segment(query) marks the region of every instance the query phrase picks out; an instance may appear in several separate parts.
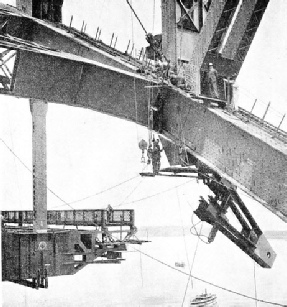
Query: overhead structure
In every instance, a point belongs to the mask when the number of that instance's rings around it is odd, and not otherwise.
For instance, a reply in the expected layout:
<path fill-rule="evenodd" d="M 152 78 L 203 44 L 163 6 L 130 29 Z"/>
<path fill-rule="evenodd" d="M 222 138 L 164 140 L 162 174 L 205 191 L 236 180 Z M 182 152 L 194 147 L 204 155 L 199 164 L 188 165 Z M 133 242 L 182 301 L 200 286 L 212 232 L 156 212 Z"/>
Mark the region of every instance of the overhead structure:
<path fill-rule="evenodd" d="M 52 101 L 49 94 L 59 90 L 60 83 L 63 85 L 69 74 L 59 83 L 59 76 L 51 83 L 55 84 L 45 91 L 37 98 L 26 89 L 24 84 L 20 85 L 17 75 L 22 72 L 26 77 L 36 77 L 33 71 L 29 74 L 26 68 L 36 66 L 40 77 L 39 81 L 43 84 L 47 84 L 45 78 L 50 78 L 55 64 L 51 57 L 50 68 L 43 66 L 43 58 L 33 59 L 28 60 L 26 51 L 21 54 L 10 46 L 20 45 L 22 51 L 48 49 L 30 40 L 35 37 L 31 28 L 37 32 L 35 20 L 28 16 L 23 17 L 21 13 L 14 9 L 11 11 L 4 9 L 9 7 L 1 5 L 0 36 L 3 41 L 0 48 L 0 66 L 1 70 L 0 93 L 12 93 L 14 88 L 18 87 L 29 94 L 25 97 L 30 99 L 30 108 L 32 116 L 33 188 L 33 211 L 1 211 L 2 243 L 2 280 L 13 282 L 37 289 L 42 288 L 48 288 L 48 277 L 74 274 L 88 264 L 99 263 L 120 263 L 122 259 L 122 251 L 126 251 L 126 243 L 143 243 L 135 237 L 134 212 L 130 210 L 114 210 L 110 208 L 102 210 L 47 211 L 47 160 L 46 137 L 46 118 L 48 103 Z M 17 2 L 22 10 L 38 18 L 45 19 L 55 22 L 61 22 L 61 6 L 63 1 L 54 0 L 49 2 L 41 1 L 31 1 Z M 82 79 L 83 69 L 83 65 L 75 71 L 75 77 Z M 68 73 L 70 61 L 65 68 L 58 66 L 63 74 Z M 34 91 L 40 93 L 45 86 L 41 89 L 34 84 Z M 92 51 L 90 57 L 97 57 L 99 53 Z M 81 87 L 72 92 L 76 98 Z M 70 227 L 66 229 L 55 228 L 59 225 Z M 87 226 L 93 226 L 95 230 L 87 229 Z M 71 225 L 77 227 L 77 229 L 71 229 Z M 116 228 L 111 233 L 109 228 Z M 83 227 L 80 231 L 77 226 Z M 47 225 L 53 225 L 52 229 Z M 16 16 L 12 13 L 16 11 Z M 27 60 L 31 61 L 28 65 Z"/>
<path fill-rule="evenodd" d="M 209 1 L 197 0 L 199 1 L 189 0 L 184 1 L 176 0 L 169 1 L 162 0 L 162 14 L 163 26 L 162 43 L 163 53 L 177 66 L 183 65 L 188 76 L 191 87 L 196 94 L 206 93 L 206 74 L 209 62 L 213 63 L 217 70 L 221 80 L 220 92 L 223 98 L 224 94 L 223 78 L 230 77 L 236 78 L 243 63 L 268 4 L 270 0 L 215 0 Z M 181 21 L 186 18 L 186 13 L 193 20 L 196 28 L 186 25 Z M 181 8 L 185 7 L 187 12 Z"/>
<path fill-rule="evenodd" d="M 271 267 L 276 255 L 265 241 L 263 245 L 268 247 L 264 254 L 258 256 L 258 250 L 263 240 L 261 231 L 238 197 L 236 190 L 237 186 L 254 198 L 286 222 L 287 218 L 287 134 L 261 121 L 259 125 L 252 117 L 244 121 L 244 112 L 231 113 L 221 109 L 226 105 L 223 79 L 237 76 L 269 1 L 226 0 L 198 1 L 166 0 L 162 2 L 163 14 L 162 52 L 174 67 L 184 67 L 184 73 L 190 87 L 188 92 L 152 74 L 140 73 L 141 62 L 126 52 L 121 53 L 115 49 L 72 28 L 62 25 L 49 14 L 44 16 L 49 22 L 32 17 L 9 6 L 0 5 L 0 48 L 1 55 L 0 70 L 0 93 L 30 99 L 36 139 L 41 138 L 46 132 L 38 130 L 44 122 L 47 103 L 57 103 L 86 108 L 131 121 L 158 131 L 170 164 L 195 165 L 199 174 L 209 173 L 216 177 L 216 183 L 225 186 L 232 200 L 218 203 L 202 201 L 197 213 L 200 218 L 208 222 L 227 236 L 262 266 Z M 67 235 L 47 228 L 52 219 L 45 202 L 36 201 L 38 195 L 45 200 L 45 137 L 43 137 L 40 150 L 35 150 L 34 170 L 38 173 L 34 180 L 35 201 L 33 215 L 34 230 L 29 226 L 27 232 L 23 227 L 24 223 L 31 224 L 31 219 L 23 217 L 23 213 L 6 213 L 7 223 L 17 222 L 20 226 L 12 231 L 8 227 L 4 239 L 14 243 L 6 249 L 9 261 L 18 261 L 10 252 L 20 239 L 19 255 L 37 250 L 35 261 L 40 267 L 39 272 L 33 265 L 32 274 L 25 275 L 21 270 L 15 274 L 19 280 L 32 278 L 32 284 L 38 288 L 50 273 L 45 269 L 42 251 L 47 247 L 48 254 L 67 240 L 71 246 L 65 251 L 70 255 L 77 255 L 79 245 L 83 257 L 81 261 L 92 262 L 98 257 L 97 229 L 93 232 L 69 231 Z M 208 98 L 200 96 L 206 89 L 205 74 L 208 62 L 214 63 L 220 76 L 219 81 L 220 97 L 213 108 Z M 224 219 L 224 211 L 230 207 L 242 224 L 242 233 L 236 232 Z M 55 223 L 67 223 L 65 213 L 57 213 Z M 112 237 L 102 224 L 102 244 L 107 236 L 112 243 Z M 69 213 L 69 218 L 75 226 L 80 221 Z M 31 12 L 31 1 L 27 1 L 26 12 Z M 87 236 L 92 238 L 88 247 L 84 248 Z M 154 95 L 147 95 L 147 89 L 152 87 Z M 131 238 L 134 231 L 132 227 L 126 237 Z M 43 14 L 43 6 L 36 12 Z M 68 264 L 76 267 L 75 260 Z M 115 253 L 117 246 L 112 244 Z M 150 122 L 152 109 L 154 113 Z M 238 213 L 239 208 L 243 214 Z"/>
<path fill-rule="evenodd" d="M 207 108 L 197 99 L 192 99 L 186 94 L 173 87 L 167 86 L 160 89 L 164 93 L 165 101 L 163 109 L 163 134 L 170 140 L 180 140 L 180 133 L 185 137 L 184 145 L 191 154 L 254 197 L 272 211 L 285 220 L 287 216 L 287 196 L 286 185 L 287 151 L 285 143 L 251 122 L 247 123 L 217 108 Z M 16 54 L 15 66 L 8 90 L 2 89 L 1 93 L 21 97 L 39 99 L 46 99 L 51 102 L 86 108 L 124 119 L 133 121 L 146 127 L 148 118 L 148 98 L 146 94 L 146 86 L 150 86 L 150 81 L 141 76 L 114 68 L 73 55 L 23 46 L 2 39 L 0 45 L 12 48 Z M 166 141 L 165 148 L 169 158 L 168 150 L 177 151 L 176 147 L 169 146 Z M 181 131 L 177 130 L 179 120 L 183 123 Z M 137 106 L 133 103 L 136 90 Z M 101 91 L 105 84 L 106 92 Z M 171 164 L 177 163 L 170 158 Z M 135 83 L 135 88 L 129 85 Z M 155 86 L 159 82 L 154 81 Z"/>

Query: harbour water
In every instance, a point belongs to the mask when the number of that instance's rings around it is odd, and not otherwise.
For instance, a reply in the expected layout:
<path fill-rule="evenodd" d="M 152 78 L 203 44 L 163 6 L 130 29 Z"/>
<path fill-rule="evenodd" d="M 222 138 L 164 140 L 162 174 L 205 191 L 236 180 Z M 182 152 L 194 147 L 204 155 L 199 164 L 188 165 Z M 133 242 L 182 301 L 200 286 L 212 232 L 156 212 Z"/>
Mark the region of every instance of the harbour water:
<path fill-rule="evenodd" d="M 193 278 L 189 283 L 183 305 L 182 304 L 188 279 L 189 267 L 193 260 L 197 242 L 197 238 L 189 234 L 183 236 L 149 237 L 152 242 L 139 246 L 130 246 L 128 252 L 124 255 L 126 259 L 121 265 L 89 265 L 74 276 L 66 276 L 49 279 L 49 289 L 38 291 L 11 283 L 2 283 L 3 307 L 25 306 L 29 307 L 88 306 L 103 306 L 107 307 L 116 306 L 188 306 L 190 299 L 206 290 L 217 295 L 219 307 L 236 306 L 255 307 L 255 301 L 217 288 Z M 215 242 L 209 245 L 199 242 L 192 271 L 192 275 L 204 280 L 228 289 L 253 297 L 255 297 L 254 262 L 220 234 Z M 286 263 L 287 253 L 287 239 L 273 239 L 269 241 L 278 254 L 275 264 L 272 269 L 264 269 L 255 264 L 255 275 L 257 294 L 258 299 L 284 304 L 287 305 L 287 289 L 286 285 L 287 273 Z M 186 263 L 185 268 L 177 268 L 186 274 L 174 270 L 176 261 L 182 261 Z M 261 307 L 272 305 L 258 302 L 256 306 Z M 135 250 L 139 250 L 153 257 L 153 259 Z M 170 266 L 162 264 L 154 259 L 158 260 Z"/>

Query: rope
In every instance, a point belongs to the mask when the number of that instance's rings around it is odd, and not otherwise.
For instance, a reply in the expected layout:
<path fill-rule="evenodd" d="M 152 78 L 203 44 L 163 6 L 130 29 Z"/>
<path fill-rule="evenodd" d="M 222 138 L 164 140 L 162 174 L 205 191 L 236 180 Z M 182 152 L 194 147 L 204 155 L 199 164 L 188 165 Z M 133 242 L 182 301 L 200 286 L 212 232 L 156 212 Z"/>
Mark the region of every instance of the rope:
<path fill-rule="evenodd" d="M 185 234 L 183 224 L 182 218 L 181 211 L 180 201 L 178 193 L 178 189 L 176 187 L 175 191 L 176 190 L 177 199 L 178 201 L 179 211 L 181 222 L 182 229 L 184 242 L 186 255 L 187 260 L 189 269 L 190 269 L 189 257 L 187 249 L 186 242 Z"/>
<path fill-rule="evenodd" d="M 3 143 L 8 149 L 19 161 L 31 174 L 32 172 L 32 170 L 18 157 L 15 153 L 5 142 L 1 137 L 0 139 Z M 47 186 L 47 190 L 51 193 L 57 198 L 65 204 L 68 205 L 70 205 L 64 201 L 64 200 L 48 187 Z M 42 178 L 34 177 L 37 179 L 42 180 Z"/>
<path fill-rule="evenodd" d="M 192 227 L 190 229 L 190 233 L 193 235 L 198 237 L 202 242 L 206 244 L 210 244 L 210 242 L 206 241 L 203 240 L 202 237 L 208 239 L 208 237 L 204 235 L 201 234 L 201 230 L 200 229 L 200 233 L 199 234 L 196 228 L 196 226 L 200 223 L 202 223 L 202 224 L 201 228 L 202 230 L 203 223 L 204 222 L 200 221 L 198 223 L 194 224 L 193 219 L 194 214 L 193 212 L 191 219 Z M 192 229 L 196 230 L 195 231 L 195 233 L 192 232 Z"/>
<path fill-rule="evenodd" d="M 125 198 L 121 203 L 113 207 L 119 207 L 124 204 L 124 203 L 134 192 L 139 186 L 142 182 L 143 181 L 143 177 L 140 181 L 134 188 Z"/>
<path fill-rule="evenodd" d="M 20 196 L 20 206 L 22 209 L 22 199 L 21 195 L 19 182 L 18 169 L 16 161 L 14 156 L 14 163 L 16 171 L 17 181 L 18 196 Z M 11 127 L 10 112 L 8 112 L 9 128 L 9 132 L 11 140 L 12 146 L 13 151 L 14 149 L 14 145 L 13 138 L 11 130 L 12 130 Z"/>
<path fill-rule="evenodd" d="M 57 206 L 51 207 L 54 208 L 60 207 L 66 205 L 70 207 L 74 210 L 70 205 L 93 197 L 108 191 L 119 186 L 136 178 L 140 176 L 141 175 L 137 175 L 135 176 L 130 178 L 113 186 L 89 196 L 76 200 L 72 202 L 68 203 L 65 201 L 53 191 L 48 187 L 47 186 L 47 190 L 64 203 L 64 205 Z M 31 174 L 32 172 L 32 170 L 18 157 L 15 153 L 5 142 L 1 137 L 0 139 L 7 148 L 19 161 Z M 38 179 L 42 179 L 40 178 L 36 177 Z"/>
<path fill-rule="evenodd" d="M 94 197 L 108 191 L 113 189 L 124 184 L 125 183 L 126 183 L 134 179 L 139 177 L 141 175 L 137 175 L 121 182 L 120 183 L 103 190 L 96 193 L 80 199 L 67 203 L 68 204 L 72 204 L 83 201 L 90 198 Z M 55 206 L 51 208 L 55 208 L 63 206 L 64 205 L 59 205 L 61 206 Z"/>
<path fill-rule="evenodd" d="M 133 89 L 134 93 L 134 98 L 135 116 L 135 121 L 137 137 L 137 141 L 139 142 L 140 140 L 139 141 L 138 124 L 138 106 L 137 102 L 136 87 L 136 72 L 134 71 Z M 132 14 L 131 12 L 131 16 L 132 32 L 132 45 L 134 45 L 134 27 Z"/>
<path fill-rule="evenodd" d="M 190 276 L 195 279 L 209 285 L 220 289 L 233 294 L 243 297 L 248 299 L 255 300 L 262 303 L 269 304 L 276 306 L 287 307 L 287 305 L 285 305 L 278 303 L 273 302 L 260 299 L 232 290 L 208 281 L 198 277 L 182 271 L 177 268 L 170 265 L 152 256 L 137 249 L 133 247 L 131 247 L 135 250 L 141 253 L 147 257 L 169 268 L 187 276 L 191 275 Z"/>
<path fill-rule="evenodd" d="M 154 35 L 154 31 L 155 17 L 155 0 L 153 2 L 153 21 L 152 32 Z"/>
<path fill-rule="evenodd" d="M 260 302 L 277 306 L 287 307 L 287 305 L 279 304 L 281 303 L 276 303 L 259 299 L 257 297 L 257 291 L 256 293 L 256 297 L 252 297 L 232 290 L 226 288 L 213 283 L 202 279 L 191 274 L 188 274 L 178 269 L 173 267 L 166 263 L 139 250 L 135 248 L 133 248 L 137 251 L 153 260 L 162 264 L 185 275 L 186 275 L 202 282 L 231 293 L 250 299 L 257 301 L 255 302 Z M 183 185 L 189 183 L 191 180 L 188 181 L 182 184 L 176 186 L 172 188 L 155 194 L 144 198 L 133 201 L 127 204 L 133 203 L 147 199 L 163 193 L 166 192 Z M 3 143 L 9 150 L 20 162 L 28 171 L 32 173 L 32 172 L 26 165 L 14 152 L 5 142 L 1 137 L 0 139 Z M 68 203 L 67 203 L 60 197 L 50 189 L 47 187 L 48 190 L 59 199 L 74 210 L 74 208 Z M 195 258 L 196 252 L 194 255 L 193 264 Z M 138 184 L 135 189 L 132 192 L 139 186 Z M 95 222 L 95 226 L 99 226 L 96 224 Z M 254 272 L 254 277 L 255 275 L 255 270 Z M 127 180 L 128 181 L 132 179 L 134 178 Z M 197 248 L 196 246 L 196 250 L 197 252 Z"/>
<path fill-rule="evenodd" d="M 253 278 L 254 276 L 254 281 L 255 295 L 256 300 L 255 301 L 255 306 L 257 307 L 257 293 L 256 278 L 256 269 L 255 260 L 254 262 L 254 272 L 253 276 L 254 274 Z"/>
<path fill-rule="evenodd" d="M 135 12 L 132 6 L 128 0 L 126 0 L 127 3 L 130 7 L 133 13 L 139 22 L 146 35 L 149 33 L 147 32 L 139 18 Z"/>
<path fill-rule="evenodd" d="M 189 274 L 188 280 L 186 286 L 184 295 L 182 303 L 182 307 L 183 307 L 183 303 L 184 305 L 186 295 L 189 282 L 190 278 L 192 283 L 192 278 L 191 280 L 192 275 L 191 274 L 195 260 L 195 259 L 197 252 L 200 239 L 199 235 L 198 238 L 194 254 L 192 263 Z M 203 225 L 202 223 L 201 226 L 200 233 L 201 233 Z"/>
<path fill-rule="evenodd" d="M 144 283 L 143 282 L 143 277 L 142 262 L 142 253 L 140 253 L 140 264 L 141 278 L 142 286 L 142 288 Z M 140 248 L 141 250 L 141 245 Z"/>
<path fill-rule="evenodd" d="M 145 200 L 159 195 L 172 190 L 176 188 L 184 185 L 192 181 L 190 180 L 188 181 L 187 181 L 181 184 L 165 190 L 159 192 L 154 194 L 150 195 L 149 196 L 138 199 L 135 200 L 127 203 L 125 204 L 131 204 Z"/>

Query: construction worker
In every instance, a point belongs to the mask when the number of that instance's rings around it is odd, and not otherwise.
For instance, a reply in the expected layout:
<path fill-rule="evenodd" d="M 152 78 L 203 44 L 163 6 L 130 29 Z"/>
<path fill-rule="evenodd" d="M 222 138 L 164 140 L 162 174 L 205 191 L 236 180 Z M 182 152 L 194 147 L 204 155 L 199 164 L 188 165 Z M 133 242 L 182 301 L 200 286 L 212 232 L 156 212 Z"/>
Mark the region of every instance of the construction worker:
<path fill-rule="evenodd" d="M 152 160 L 152 156 L 153 150 L 152 145 L 150 144 L 147 151 L 147 155 L 148 161 L 147 159 L 147 164 L 150 164 Z"/>
<path fill-rule="evenodd" d="M 168 79 L 169 79 L 171 65 L 170 64 L 170 60 L 166 61 L 163 63 L 163 79 L 167 80 Z"/>
<path fill-rule="evenodd" d="M 160 154 L 162 150 L 160 149 L 159 140 L 155 140 L 154 142 L 152 154 L 152 158 L 153 172 L 155 175 L 158 174 L 158 173 L 160 169 L 160 164 L 161 154 Z"/>
<path fill-rule="evenodd" d="M 149 47 L 152 49 L 154 53 L 154 57 L 157 59 L 162 59 L 161 45 L 160 41 L 159 41 L 150 33 L 149 32 L 146 36 L 146 39 L 149 44 Z"/>
<path fill-rule="evenodd" d="M 209 95 L 213 98 L 219 99 L 219 96 L 217 86 L 217 72 L 215 68 L 214 68 L 212 63 L 209 63 L 208 78 L 208 83 Z"/>
<path fill-rule="evenodd" d="M 153 111 L 155 111 L 153 115 L 153 119 L 154 121 L 153 129 L 159 132 L 160 133 L 162 133 L 163 127 L 163 112 L 165 101 L 163 98 L 163 94 L 160 92 L 157 96 L 153 107 Z"/>

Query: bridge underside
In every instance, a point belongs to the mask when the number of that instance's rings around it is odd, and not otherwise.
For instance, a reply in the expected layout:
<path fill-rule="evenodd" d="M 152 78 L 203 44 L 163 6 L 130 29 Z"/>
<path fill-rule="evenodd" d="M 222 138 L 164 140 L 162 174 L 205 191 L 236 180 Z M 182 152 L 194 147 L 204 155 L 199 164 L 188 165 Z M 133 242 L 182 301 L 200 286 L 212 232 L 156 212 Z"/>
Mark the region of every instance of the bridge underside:
<path fill-rule="evenodd" d="M 221 175 L 253 196 L 278 216 L 287 222 L 287 150 L 285 145 L 251 124 L 247 124 L 222 110 L 208 108 L 195 99 L 191 98 L 184 92 L 170 86 L 165 86 L 161 89 L 165 99 L 164 113 L 164 133 L 173 143 L 184 137 L 187 150 Z M 113 116 L 136 122 L 144 126 L 148 126 L 148 110 L 149 98 L 147 86 L 160 86 L 155 81 L 151 81 L 139 75 L 108 66 L 70 54 L 38 49 L 31 47 L 21 47 L 2 37 L 0 44 L 2 48 L 15 50 L 16 56 L 12 77 L 6 88 L 2 88 L 1 93 L 26 98 L 40 99 L 51 102 L 86 108 Z"/>

